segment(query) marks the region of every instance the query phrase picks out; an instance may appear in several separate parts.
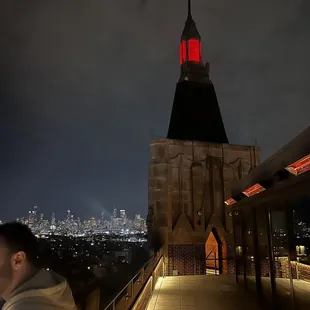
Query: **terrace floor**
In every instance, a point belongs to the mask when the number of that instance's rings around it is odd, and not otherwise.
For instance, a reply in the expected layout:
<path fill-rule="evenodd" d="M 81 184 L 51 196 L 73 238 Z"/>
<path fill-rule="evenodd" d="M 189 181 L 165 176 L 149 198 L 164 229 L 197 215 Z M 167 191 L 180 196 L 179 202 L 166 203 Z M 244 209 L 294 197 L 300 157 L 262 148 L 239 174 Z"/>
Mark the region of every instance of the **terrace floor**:
<path fill-rule="evenodd" d="M 149 302 L 147 310 L 201 310 L 205 309 L 212 310 L 257 310 L 259 309 L 254 300 L 247 295 L 236 285 L 234 276 L 226 275 L 217 276 L 209 275 L 207 276 L 203 275 L 201 276 L 173 276 L 158 279 L 152 297 Z"/>

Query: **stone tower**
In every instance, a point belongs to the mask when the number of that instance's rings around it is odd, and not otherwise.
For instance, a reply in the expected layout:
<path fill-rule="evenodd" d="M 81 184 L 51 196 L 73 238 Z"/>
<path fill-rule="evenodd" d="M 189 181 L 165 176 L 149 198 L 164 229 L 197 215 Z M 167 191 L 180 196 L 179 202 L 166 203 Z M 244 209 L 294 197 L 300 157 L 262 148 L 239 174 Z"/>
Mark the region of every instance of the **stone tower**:
<path fill-rule="evenodd" d="M 233 267 L 227 259 L 232 254 L 232 220 L 225 207 L 224 200 L 230 197 L 230 182 L 241 178 L 259 164 L 259 149 L 253 146 L 229 145 L 214 87 L 209 77 L 209 64 L 204 65 L 202 59 L 201 38 L 191 14 L 190 0 L 188 0 L 188 15 L 182 35 L 180 47 L 180 57 L 181 75 L 176 88 L 167 139 L 156 139 L 151 142 L 151 159 L 149 167 L 149 190 L 148 229 L 149 241 L 154 249 L 164 248 L 166 274 L 171 275 L 175 273 L 183 275 L 196 274 L 205 274 L 207 266 L 222 273 L 229 273 Z"/>

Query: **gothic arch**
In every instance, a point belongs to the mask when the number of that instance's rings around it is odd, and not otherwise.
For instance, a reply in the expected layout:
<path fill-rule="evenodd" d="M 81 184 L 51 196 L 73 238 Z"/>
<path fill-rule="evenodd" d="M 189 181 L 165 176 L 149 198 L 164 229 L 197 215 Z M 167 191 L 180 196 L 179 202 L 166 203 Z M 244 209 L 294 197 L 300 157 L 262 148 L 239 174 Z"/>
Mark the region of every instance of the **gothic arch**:
<path fill-rule="evenodd" d="M 220 229 L 213 227 L 210 231 L 207 239 L 205 244 L 206 262 L 206 268 L 212 272 L 217 272 L 220 274 L 227 274 L 228 272 L 227 251 L 228 253 L 227 247 L 227 243 L 221 233 Z"/>

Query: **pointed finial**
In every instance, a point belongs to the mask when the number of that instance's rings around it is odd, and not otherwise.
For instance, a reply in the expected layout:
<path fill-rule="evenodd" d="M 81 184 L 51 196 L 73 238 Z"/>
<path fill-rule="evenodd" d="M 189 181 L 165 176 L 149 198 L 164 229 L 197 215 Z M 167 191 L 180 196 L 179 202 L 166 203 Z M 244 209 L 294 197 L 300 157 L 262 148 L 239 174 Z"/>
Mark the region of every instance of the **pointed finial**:
<path fill-rule="evenodd" d="M 188 17 L 191 17 L 191 0 L 188 0 Z"/>

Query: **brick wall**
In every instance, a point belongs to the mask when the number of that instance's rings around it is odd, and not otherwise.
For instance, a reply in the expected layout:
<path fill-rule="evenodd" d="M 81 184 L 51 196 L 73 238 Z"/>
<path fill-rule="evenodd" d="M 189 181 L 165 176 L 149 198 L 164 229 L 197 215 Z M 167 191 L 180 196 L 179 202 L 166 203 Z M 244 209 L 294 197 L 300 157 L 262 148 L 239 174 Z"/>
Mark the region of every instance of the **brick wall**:
<path fill-rule="evenodd" d="M 246 275 L 249 276 L 255 276 L 255 263 L 253 259 L 253 261 L 248 259 L 246 262 Z"/>
<path fill-rule="evenodd" d="M 177 270 L 179 275 L 196 275 L 205 274 L 205 245 L 197 245 L 190 244 L 186 245 L 168 245 L 168 275 L 173 275 L 173 271 Z"/>
<path fill-rule="evenodd" d="M 269 277 L 270 275 L 269 261 L 268 259 L 265 259 L 261 260 L 260 264 L 261 272 L 261 276 L 264 277 Z"/>
<path fill-rule="evenodd" d="M 235 269 L 234 252 L 233 245 L 226 245 L 227 251 L 227 274 L 233 274 L 235 273 Z M 223 272 L 224 274 L 224 271 Z"/>
<path fill-rule="evenodd" d="M 201 275 L 206 273 L 206 263 L 210 269 L 215 264 L 214 260 L 207 261 L 205 260 L 206 254 L 205 249 L 205 245 L 194 245 L 190 244 L 188 245 L 169 245 L 168 250 L 168 258 L 165 258 L 165 275 L 173 275 L 173 270 L 177 270 L 179 275 Z M 235 266 L 232 254 L 233 250 L 232 246 L 228 246 L 224 244 L 221 249 L 225 255 L 220 256 L 220 261 L 217 256 L 217 269 L 220 262 L 221 268 L 220 272 L 224 274 L 234 274 L 235 270 Z M 215 257 L 212 255 L 211 259 Z"/>

